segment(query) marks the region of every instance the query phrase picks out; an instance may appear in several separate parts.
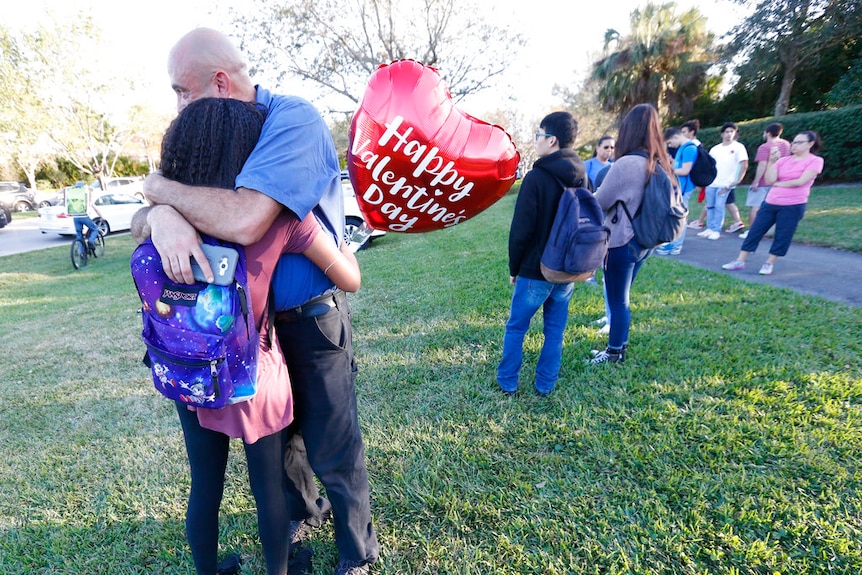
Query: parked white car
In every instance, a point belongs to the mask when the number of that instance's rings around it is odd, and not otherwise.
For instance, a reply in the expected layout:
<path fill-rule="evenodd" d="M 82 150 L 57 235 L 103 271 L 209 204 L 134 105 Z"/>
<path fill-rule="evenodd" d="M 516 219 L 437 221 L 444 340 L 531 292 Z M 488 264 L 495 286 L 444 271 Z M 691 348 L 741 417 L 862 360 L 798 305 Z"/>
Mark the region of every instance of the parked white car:
<path fill-rule="evenodd" d="M 116 192 L 134 196 L 144 201 L 145 197 L 143 191 L 143 178 L 139 177 L 114 177 L 106 180 L 105 184 L 107 192 Z M 97 179 L 92 185 L 94 190 L 100 190 L 100 185 Z"/>
<path fill-rule="evenodd" d="M 364 248 L 373 239 L 386 234 L 386 231 L 380 230 L 374 230 L 371 235 L 366 237 L 361 240 L 359 245 L 354 247 L 350 240 L 356 230 L 360 228 L 365 221 L 358 204 L 355 192 L 348 175 L 346 171 L 342 171 L 341 176 L 341 183 L 344 196 L 345 226 L 345 239 L 351 247 L 354 252 Z"/>
<path fill-rule="evenodd" d="M 101 214 L 101 219 L 94 212 L 91 216 L 105 234 L 112 232 L 125 231 L 130 229 L 133 216 L 139 210 L 148 205 L 144 200 L 128 194 L 116 192 L 110 192 L 99 195 L 93 202 Z M 57 233 L 61 235 L 75 235 L 74 217 L 67 214 L 65 204 L 39 208 L 39 228 L 42 233 Z"/>

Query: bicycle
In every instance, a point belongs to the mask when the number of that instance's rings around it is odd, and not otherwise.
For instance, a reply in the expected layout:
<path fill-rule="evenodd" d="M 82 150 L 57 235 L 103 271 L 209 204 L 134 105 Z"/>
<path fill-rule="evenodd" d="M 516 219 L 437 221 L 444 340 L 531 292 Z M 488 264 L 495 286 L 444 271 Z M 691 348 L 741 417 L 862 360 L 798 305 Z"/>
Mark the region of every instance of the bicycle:
<path fill-rule="evenodd" d="M 71 251 L 71 255 L 72 265 L 76 270 L 86 266 L 89 256 L 96 258 L 103 257 L 105 248 L 104 234 L 99 231 L 92 248 L 88 241 L 91 232 L 89 229 L 87 235 L 87 240 L 82 240 L 76 237 L 72 242 Z"/>

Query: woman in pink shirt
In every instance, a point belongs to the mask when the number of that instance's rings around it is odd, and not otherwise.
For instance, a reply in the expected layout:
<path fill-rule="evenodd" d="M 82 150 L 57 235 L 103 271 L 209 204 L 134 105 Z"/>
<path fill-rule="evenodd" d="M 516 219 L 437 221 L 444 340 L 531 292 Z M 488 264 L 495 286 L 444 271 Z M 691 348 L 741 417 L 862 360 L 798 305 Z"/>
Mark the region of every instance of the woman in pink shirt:
<path fill-rule="evenodd" d="M 815 177 L 823 171 L 824 159 L 814 154 L 821 148 L 821 140 L 814 131 L 802 131 L 791 141 L 791 156 L 781 157 L 777 146 L 771 149 L 764 177 L 765 183 L 771 187 L 742 246 L 736 259 L 722 266 L 723 269 L 734 271 L 744 269 L 748 256 L 755 251 L 766 232 L 775 224 L 775 234 L 768 257 L 759 272 L 762 276 L 772 274 L 775 261 L 786 254 L 798 224 L 804 216 L 807 200 Z"/>

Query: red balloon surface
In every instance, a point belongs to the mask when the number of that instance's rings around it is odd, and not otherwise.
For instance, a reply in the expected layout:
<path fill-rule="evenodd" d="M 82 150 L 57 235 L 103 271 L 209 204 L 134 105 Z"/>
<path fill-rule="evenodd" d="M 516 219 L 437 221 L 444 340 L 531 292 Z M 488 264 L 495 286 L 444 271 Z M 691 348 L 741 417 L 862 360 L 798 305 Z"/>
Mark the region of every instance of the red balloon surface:
<path fill-rule="evenodd" d="M 476 215 L 500 199 L 514 183 L 520 156 L 510 136 L 501 128 L 468 115 L 455 107 L 448 90 L 436 69 L 411 60 L 401 60 L 379 67 L 371 77 L 359 108 L 351 121 L 348 169 L 360 208 L 368 224 L 376 229 L 398 232 L 418 233 L 451 227 Z"/>

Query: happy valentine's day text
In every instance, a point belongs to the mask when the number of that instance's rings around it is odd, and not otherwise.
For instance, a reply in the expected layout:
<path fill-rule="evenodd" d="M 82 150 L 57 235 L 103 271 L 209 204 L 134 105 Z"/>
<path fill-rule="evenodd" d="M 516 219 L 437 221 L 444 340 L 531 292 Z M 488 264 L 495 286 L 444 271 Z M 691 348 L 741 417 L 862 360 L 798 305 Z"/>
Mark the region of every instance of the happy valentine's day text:
<path fill-rule="evenodd" d="M 365 202 L 379 207 L 379 212 L 393 221 L 387 227 L 393 231 L 406 231 L 413 227 L 420 219 L 410 212 L 427 213 L 434 222 L 441 222 L 444 228 L 453 226 L 467 219 L 466 208 L 456 212 L 439 201 L 447 201 L 453 204 L 469 196 L 474 184 L 465 180 L 454 167 L 455 163 L 438 156 L 439 148 L 409 139 L 414 128 L 408 127 L 402 132 L 398 131 L 404 121 L 402 116 L 396 116 L 391 122 L 385 124 L 387 129 L 377 142 L 379 147 L 387 146 L 392 139 L 391 152 L 401 152 L 415 167 L 410 175 L 415 180 L 426 174 L 434 176 L 427 186 L 408 182 L 408 176 L 400 176 L 387 166 L 392 160 L 392 155 L 381 155 L 376 151 L 368 149 L 372 142 L 369 138 L 360 143 L 355 140 L 350 153 L 357 156 L 369 171 L 374 182 L 360 195 Z M 437 187 L 449 186 L 453 190 L 445 199 L 441 198 L 446 193 Z M 402 202 L 384 201 L 389 197 L 399 197 Z"/>

